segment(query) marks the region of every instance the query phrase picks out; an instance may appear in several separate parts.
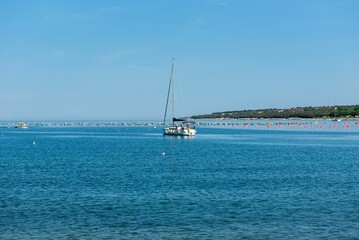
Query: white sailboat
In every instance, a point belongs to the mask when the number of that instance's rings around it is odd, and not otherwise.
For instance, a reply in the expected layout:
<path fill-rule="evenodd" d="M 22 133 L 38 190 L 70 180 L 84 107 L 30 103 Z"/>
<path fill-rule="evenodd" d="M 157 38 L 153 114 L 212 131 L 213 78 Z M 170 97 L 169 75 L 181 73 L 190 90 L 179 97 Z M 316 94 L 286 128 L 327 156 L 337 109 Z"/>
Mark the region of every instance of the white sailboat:
<path fill-rule="evenodd" d="M 337 110 L 337 107 L 334 107 L 334 115 L 333 113 L 334 117 L 332 121 L 337 122 L 341 122 L 341 119 L 337 118 L 336 114 Z"/>
<path fill-rule="evenodd" d="M 164 130 L 163 134 L 165 135 L 180 136 L 194 136 L 196 135 L 196 131 L 194 126 L 195 122 L 188 119 L 184 119 L 178 118 L 175 117 L 175 97 L 174 92 L 174 75 L 175 61 L 173 58 L 172 65 L 170 79 L 168 91 L 167 96 L 165 112 L 164 117 Z M 169 127 L 166 127 L 166 119 L 170 97 L 171 95 L 172 107 L 172 122 Z"/>

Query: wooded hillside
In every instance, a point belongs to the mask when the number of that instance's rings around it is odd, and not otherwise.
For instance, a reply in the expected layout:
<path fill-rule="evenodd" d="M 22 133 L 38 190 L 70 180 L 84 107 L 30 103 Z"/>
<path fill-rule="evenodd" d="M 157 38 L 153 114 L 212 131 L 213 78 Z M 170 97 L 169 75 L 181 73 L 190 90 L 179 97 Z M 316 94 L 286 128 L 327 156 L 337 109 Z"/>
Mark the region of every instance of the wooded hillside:
<path fill-rule="evenodd" d="M 336 117 L 338 118 L 355 117 L 359 117 L 359 105 L 345 105 L 343 106 L 335 106 L 305 107 L 298 107 L 287 109 L 266 109 L 250 110 L 232 111 L 220 112 L 216 112 L 209 114 L 192 116 L 192 118 L 197 119 L 203 119 L 226 118 L 282 118 L 332 118 Z"/>

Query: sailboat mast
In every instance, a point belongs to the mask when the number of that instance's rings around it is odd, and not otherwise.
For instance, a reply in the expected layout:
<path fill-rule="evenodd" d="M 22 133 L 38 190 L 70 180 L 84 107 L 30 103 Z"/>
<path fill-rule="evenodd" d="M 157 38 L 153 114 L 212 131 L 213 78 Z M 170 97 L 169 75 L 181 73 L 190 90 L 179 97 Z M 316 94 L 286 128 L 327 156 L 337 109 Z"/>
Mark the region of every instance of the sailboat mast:
<path fill-rule="evenodd" d="M 166 104 L 165 112 L 164 117 L 164 126 L 165 124 L 166 118 L 168 106 L 169 99 L 170 95 L 171 87 L 173 79 L 174 63 L 174 57 L 173 59 L 171 71 L 170 80 L 168 90 Z M 173 92 L 173 89 L 172 90 Z"/>
<path fill-rule="evenodd" d="M 173 75 L 172 78 L 172 111 L 173 109 L 172 114 L 172 124 L 175 125 L 173 120 L 175 116 L 175 92 L 174 87 L 175 87 L 174 83 L 175 85 L 175 69 L 174 64 L 175 66 L 175 61 L 173 57 L 172 68 Z"/>

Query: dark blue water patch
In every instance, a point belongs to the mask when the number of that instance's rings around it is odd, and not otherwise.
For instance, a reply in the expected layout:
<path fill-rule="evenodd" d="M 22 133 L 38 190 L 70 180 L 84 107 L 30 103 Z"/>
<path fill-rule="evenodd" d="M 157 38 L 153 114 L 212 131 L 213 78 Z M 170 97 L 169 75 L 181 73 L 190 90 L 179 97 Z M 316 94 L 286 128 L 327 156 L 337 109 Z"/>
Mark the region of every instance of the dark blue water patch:
<path fill-rule="evenodd" d="M 356 239 L 359 235 L 359 133 L 317 132 L 249 131 L 234 129 L 199 129 L 199 135 L 194 138 L 182 138 L 164 137 L 160 128 L 142 127 L 94 127 L 90 128 L 35 128 L 26 130 L 0 129 L 0 239 L 217 239 Z"/>

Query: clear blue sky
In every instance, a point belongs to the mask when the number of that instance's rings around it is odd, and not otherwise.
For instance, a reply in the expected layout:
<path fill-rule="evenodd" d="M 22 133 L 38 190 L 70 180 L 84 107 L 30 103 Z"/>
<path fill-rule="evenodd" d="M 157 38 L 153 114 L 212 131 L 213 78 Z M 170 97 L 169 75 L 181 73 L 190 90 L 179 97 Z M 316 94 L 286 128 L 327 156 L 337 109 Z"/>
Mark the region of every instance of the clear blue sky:
<path fill-rule="evenodd" d="M 172 57 L 176 58 L 176 79 L 179 84 L 180 107 L 182 115 L 189 115 L 231 110 L 304 106 L 338 105 L 359 103 L 359 0 L 302 0 L 298 1 L 276 0 L 243 1 L 239 0 L 180 0 L 66 1 L 16 1 L 0 1 L 0 120 L 105 119 L 161 119 L 163 115 Z"/>

